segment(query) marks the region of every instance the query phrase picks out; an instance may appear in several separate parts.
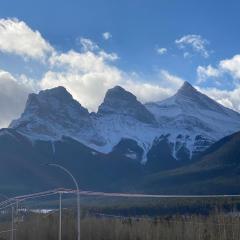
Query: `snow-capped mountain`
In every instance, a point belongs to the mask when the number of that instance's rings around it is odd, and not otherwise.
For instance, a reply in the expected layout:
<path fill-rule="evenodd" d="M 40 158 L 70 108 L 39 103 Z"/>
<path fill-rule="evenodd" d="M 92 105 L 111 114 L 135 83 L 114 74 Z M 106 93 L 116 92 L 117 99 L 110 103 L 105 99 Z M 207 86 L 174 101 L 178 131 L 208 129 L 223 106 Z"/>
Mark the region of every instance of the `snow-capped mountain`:
<path fill-rule="evenodd" d="M 137 100 L 136 96 L 125 90 L 121 87 L 117 86 L 107 91 L 104 101 L 99 107 L 97 115 L 102 116 L 116 115 L 130 117 L 144 123 L 152 124 L 156 123 L 155 117 L 144 107 L 144 105 Z"/>
<path fill-rule="evenodd" d="M 95 139 L 100 139 L 100 135 L 96 137 L 97 134 L 93 125 L 92 119 L 87 109 L 81 106 L 81 104 L 72 98 L 71 94 L 63 87 L 57 87 L 52 89 L 41 91 L 37 94 L 30 94 L 27 101 L 24 111 L 19 119 L 12 121 L 9 127 L 15 129 L 34 140 L 40 139 L 41 140 L 55 140 L 60 139 L 64 136 L 68 136 L 88 142 Z"/>
<path fill-rule="evenodd" d="M 121 87 L 117 86 L 113 88 L 108 90 L 105 97 L 103 103 L 99 107 L 98 111 L 95 116 L 95 127 L 97 131 L 105 140 L 105 145 L 98 148 L 99 151 L 110 152 L 121 140 L 130 139 L 134 140 L 144 151 L 146 153 L 150 147 L 155 137 L 155 132 L 158 128 L 158 124 L 153 114 L 147 110 L 145 106 L 137 100 L 136 96 L 135 96 Z M 129 153 L 125 154 L 131 154 L 131 150 L 129 148 Z"/>
<path fill-rule="evenodd" d="M 32 140 L 38 139 L 55 141 L 60 139 L 64 136 L 70 137 L 98 151 L 103 153 L 115 151 L 117 147 L 121 146 L 119 153 L 131 158 L 141 161 L 146 161 L 151 158 L 157 159 L 162 157 L 162 153 L 169 155 L 174 159 L 191 159 L 193 155 L 204 150 L 214 142 L 227 135 L 240 130 L 240 114 L 224 107 L 192 87 L 189 83 L 185 82 L 174 96 L 161 102 L 143 104 L 139 102 L 135 96 L 121 87 L 117 86 L 107 91 L 106 95 L 102 104 L 100 105 L 97 113 L 90 113 L 76 101 L 72 97 L 63 87 L 59 87 L 42 91 L 38 94 L 30 94 L 24 111 L 19 119 L 13 121 L 10 126 L 26 136 Z"/>
<path fill-rule="evenodd" d="M 240 129 L 240 114 L 221 105 L 205 95 L 196 90 L 192 85 L 187 82 L 185 82 L 175 95 L 163 101 L 145 104 L 148 110 L 156 117 L 164 136 L 167 136 L 168 141 L 173 144 L 173 155 L 178 159 L 178 153 L 182 153 L 183 148 L 189 152 L 191 159 L 191 156 L 206 149 L 210 145 L 221 138 L 237 131 Z"/>

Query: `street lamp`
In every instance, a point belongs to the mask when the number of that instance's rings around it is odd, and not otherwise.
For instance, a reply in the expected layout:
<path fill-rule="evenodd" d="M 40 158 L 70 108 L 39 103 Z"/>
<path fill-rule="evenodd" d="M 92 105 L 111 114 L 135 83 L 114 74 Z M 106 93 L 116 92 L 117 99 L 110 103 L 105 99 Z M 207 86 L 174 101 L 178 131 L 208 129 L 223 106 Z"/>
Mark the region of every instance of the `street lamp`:
<path fill-rule="evenodd" d="M 64 167 L 58 164 L 50 163 L 46 165 L 56 167 L 62 170 L 70 176 L 74 183 L 76 187 L 77 191 L 77 231 L 78 229 L 77 234 L 77 240 L 80 240 L 80 197 L 79 186 L 77 181 L 71 173 L 71 172 Z M 61 232 L 61 228 L 60 226 L 60 230 Z M 61 222 L 60 223 L 61 225 Z"/>

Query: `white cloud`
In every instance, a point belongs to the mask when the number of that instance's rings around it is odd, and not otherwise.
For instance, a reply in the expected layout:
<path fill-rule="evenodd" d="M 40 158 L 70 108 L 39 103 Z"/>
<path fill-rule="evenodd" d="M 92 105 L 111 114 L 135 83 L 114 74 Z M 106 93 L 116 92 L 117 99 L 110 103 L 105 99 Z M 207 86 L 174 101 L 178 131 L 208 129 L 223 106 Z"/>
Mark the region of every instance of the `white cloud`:
<path fill-rule="evenodd" d="M 89 51 L 77 52 L 72 50 L 65 53 L 58 54 L 54 54 L 50 59 L 52 70 L 47 71 L 40 83 L 41 88 L 50 88 L 61 85 L 66 87 L 77 100 L 86 107 L 93 111 L 97 109 L 98 106 L 101 102 L 107 89 L 112 87 L 118 84 L 122 81 L 123 77 L 123 72 L 111 64 L 109 63 L 117 59 L 117 55 L 114 53 L 107 53 L 102 50 L 98 52 Z"/>
<path fill-rule="evenodd" d="M 108 39 L 112 38 L 112 34 L 109 32 L 104 32 L 102 35 L 102 37 L 106 40 L 110 40 Z"/>
<path fill-rule="evenodd" d="M 164 70 L 160 70 L 161 87 L 162 86 L 166 88 L 170 88 L 176 90 L 180 87 L 181 87 L 185 80 L 175 75 L 169 73 L 168 71 Z"/>
<path fill-rule="evenodd" d="M 103 57 L 103 59 L 111 61 L 114 61 L 119 59 L 118 55 L 115 53 L 107 53 L 104 51 L 100 51 L 99 54 L 99 56 Z"/>
<path fill-rule="evenodd" d="M 52 72 L 50 71 L 46 73 L 40 84 L 43 89 L 50 88 L 62 85 L 67 88 L 67 89 L 73 96 L 76 99 L 84 106 L 88 108 L 89 110 L 93 111 L 97 110 L 98 105 L 101 103 L 104 97 L 106 90 L 120 83 L 121 75 L 118 71 L 110 70 L 109 71 L 97 72 L 90 72 L 83 74 L 67 72 Z"/>
<path fill-rule="evenodd" d="M 11 121 L 16 118 L 22 113 L 28 94 L 28 93 L 32 91 L 32 89 L 25 84 L 21 83 L 21 82 L 16 80 L 10 73 L 2 70 L 0 70 L 0 123 L 0 127 L 7 127 L 10 122 Z"/>
<path fill-rule="evenodd" d="M 110 53 L 110 54 L 103 51 L 98 52 L 100 53 L 95 53 L 90 51 L 84 52 L 77 52 L 73 50 L 69 50 L 71 51 L 65 53 L 57 54 L 52 55 L 49 61 L 52 66 L 59 66 L 72 71 L 84 73 L 93 72 L 101 72 L 106 70 L 110 70 L 108 69 L 114 67 L 109 65 L 108 66 L 107 61 L 113 61 L 119 58 L 117 56 L 115 53 Z"/>
<path fill-rule="evenodd" d="M 231 58 L 222 60 L 217 64 L 216 68 L 209 65 L 206 67 L 199 66 L 197 69 L 198 78 L 199 84 L 200 82 L 205 81 L 210 78 L 214 78 L 217 84 L 218 83 L 224 84 L 224 82 L 219 82 L 221 81 L 217 78 L 221 77 L 223 80 L 224 78 L 224 74 L 228 73 L 229 74 L 234 78 L 232 79 L 228 79 L 228 83 L 232 84 L 233 88 L 232 90 L 223 90 L 216 88 L 201 88 L 200 90 L 217 101 L 221 104 L 227 107 L 235 110 L 239 112 L 240 112 L 240 85 L 238 81 L 239 79 L 240 81 L 240 55 L 236 55 Z"/>
<path fill-rule="evenodd" d="M 175 90 L 171 88 L 163 87 L 157 84 L 153 84 L 144 82 L 139 82 L 128 80 L 130 81 L 127 81 L 123 84 L 122 85 L 125 89 L 131 92 L 135 95 L 137 96 L 138 100 L 139 100 L 144 103 L 149 102 L 156 101 L 160 101 L 165 99 L 175 93 Z"/>
<path fill-rule="evenodd" d="M 180 49 L 192 48 L 193 51 L 198 53 L 202 55 L 204 58 L 208 58 L 209 57 L 209 53 L 206 47 L 208 43 L 208 41 L 201 36 L 200 35 L 190 34 L 191 35 L 186 35 L 176 40 L 175 41 L 175 42 Z"/>
<path fill-rule="evenodd" d="M 42 60 L 46 57 L 47 54 L 52 52 L 54 50 L 51 46 L 41 35 L 38 31 L 35 31 L 28 27 L 26 23 L 17 19 L 0 19 L 0 51 L 6 53 L 10 53 L 18 55 L 27 58 Z"/>
<path fill-rule="evenodd" d="M 140 82 L 130 78 L 118 69 L 109 69 L 109 71 L 97 72 L 90 72 L 83 74 L 67 72 L 54 72 L 50 71 L 46 73 L 40 84 L 41 88 L 45 89 L 55 87 L 61 85 L 66 87 L 68 91 L 72 94 L 74 98 L 78 100 L 81 104 L 87 108 L 92 111 L 96 111 L 98 107 L 102 102 L 104 97 L 107 90 L 117 85 L 120 85 L 137 96 L 140 101 L 145 102 L 154 101 L 158 101 L 166 98 L 175 93 L 175 89 L 170 86 L 167 87 L 156 84 L 153 84 L 145 82 Z M 163 79 L 160 80 L 164 81 Z"/>
<path fill-rule="evenodd" d="M 198 78 L 197 82 L 200 83 L 204 82 L 205 81 L 209 78 L 216 78 L 220 76 L 221 75 L 221 71 L 217 68 L 215 68 L 210 65 L 206 66 L 208 67 L 198 66 L 197 71 Z"/>
<path fill-rule="evenodd" d="M 237 54 L 231 58 L 222 60 L 218 63 L 216 67 L 212 67 L 211 65 L 205 66 L 207 67 L 202 66 L 198 66 L 197 71 L 198 79 L 198 83 L 204 82 L 205 81 L 210 78 L 217 78 L 224 75 L 224 74 L 228 74 L 236 80 L 240 80 L 240 54 Z"/>
<path fill-rule="evenodd" d="M 215 88 L 199 88 L 199 90 L 209 96 L 214 99 L 221 104 L 236 111 L 240 112 L 240 97 L 239 99 L 240 93 L 240 87 L 236 87 L 235 89 L 231 90 L 222 90 Z"/>
<path fill-rule="evenodd" d="M 109 63 L 109 56 L 115 60 L 114 53 L 110 55 L 103 51 L 94 53 L 89 51 L 80 53 L 72 50 L 66 53 L 56 54 L 51 57 L 50 61 L 53 69 L 45 74 L 40 83 L 42 89 L 55 87 L 60 85 L 65 86 L 80 103 L 92 111 L 96 111 L 98 107 L 101 103 L 107 90 L 117 85 L 120 85 L 136 94 L 139 99 L 143 101 L 147 101 L 160 100 L 170 95 L 168 94 L 173 93 L 172 89 L 179 85 L 181 80 L 175 76 L 171 75 L 167 71 L 162 71 L 159 83 L 168 82 L 164 87 L 158 86 L 160 85 L 148 83 L 134 79 L 133 75 L 126 73 Z"/>
<path fill-rule="evenodd" d="M 163 55 L 167 53 L 167 48 L 157 48 L 156 50 L 159 55 Z"/>
<path fill-rule="evenodd" d="M 87 38 L 80 38 L 80 41 L 79 39 L 81 46 L 82 44 L 82 50 L 85 51 L 94 51 L 99 49 L 99 46 L 91 40 Z"/>
<path fill-rule="evenodd" d="M 234 56 L 230 59 L 227 59 L 220 61 L 219 66 L 223 71 L 227 72 L 233 76 L 234 78 L 239 79 L 240 79 L 240 54 Z"/>

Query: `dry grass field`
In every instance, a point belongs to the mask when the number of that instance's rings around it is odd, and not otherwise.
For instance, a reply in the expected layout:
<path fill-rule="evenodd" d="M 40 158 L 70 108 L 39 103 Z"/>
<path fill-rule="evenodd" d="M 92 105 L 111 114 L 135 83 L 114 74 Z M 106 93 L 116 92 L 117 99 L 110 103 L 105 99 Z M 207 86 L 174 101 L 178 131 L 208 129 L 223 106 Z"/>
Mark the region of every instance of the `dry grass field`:
<path fill-rule="evenodd" d="M 136 218 L 105 216 L 86 216 L 81 219 L 81 240 L 158 240 L 216 240 L 240 240 L 240 219 L 238 216 L 231 214 L 223 214 L 219 213 L 206 216 L 199 216 L 195 215 L 183 216 L 175 216 L 169 217 L 165 216 L 152 218 L 146 217 Z M 58 240 L 58 213 L 52 213 L 50 214 L 31 214 L 25 217 L 24 222 L 15 223 L 16 232 L 15 233 L 15 239 L 20 240 Z M 70 211 L 65 211 L 63 215 L 62 224 L 62 240 L 72 240 L 76 239 L 76 223 L 74 214 Z M 11 232 L 1 234 L 1 240 L 6 240 L 11 239 Z M 3 222 L 0 226 L 1 231 L 10 227 L 10 222 Z"/>

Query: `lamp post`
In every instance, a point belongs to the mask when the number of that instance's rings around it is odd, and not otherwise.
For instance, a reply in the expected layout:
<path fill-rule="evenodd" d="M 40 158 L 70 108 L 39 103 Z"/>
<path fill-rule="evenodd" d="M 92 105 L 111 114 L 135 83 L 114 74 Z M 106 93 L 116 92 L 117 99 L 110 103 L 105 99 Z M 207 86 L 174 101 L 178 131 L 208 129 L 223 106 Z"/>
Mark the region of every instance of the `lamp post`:
<path fill-rule="evenodd" d="M 79 186 L 77 181 L 74 176 L 73 176 L 69 170 L 62 166 L 58 164 L 52 163 L 50 163 L 46 165 L 56 167 L 62 170 L 70 176 L 74 183 L 77 191 L 77 240 L 80 240 L 80 197 Z"/>

